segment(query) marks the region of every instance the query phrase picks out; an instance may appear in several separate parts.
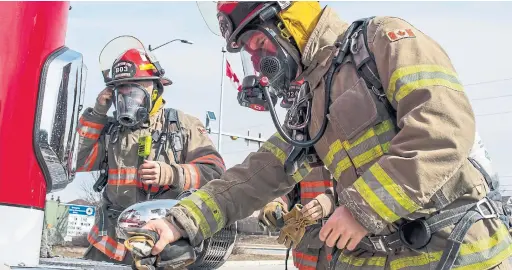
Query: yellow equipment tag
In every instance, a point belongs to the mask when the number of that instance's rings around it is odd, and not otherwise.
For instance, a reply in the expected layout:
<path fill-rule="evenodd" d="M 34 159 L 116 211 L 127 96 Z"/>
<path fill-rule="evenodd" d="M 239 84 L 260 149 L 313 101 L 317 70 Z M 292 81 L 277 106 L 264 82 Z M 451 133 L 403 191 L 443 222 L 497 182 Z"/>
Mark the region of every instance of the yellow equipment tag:
<path fill-rule="evenodd" d="M 150 155 L 152 144 L 152 137 L 150 136 L 143 136 L 145 137 L 140 137 L 138 143 L 139 144 L 138 149 L 138 156 L 144 157 L 148 157 Z"/>

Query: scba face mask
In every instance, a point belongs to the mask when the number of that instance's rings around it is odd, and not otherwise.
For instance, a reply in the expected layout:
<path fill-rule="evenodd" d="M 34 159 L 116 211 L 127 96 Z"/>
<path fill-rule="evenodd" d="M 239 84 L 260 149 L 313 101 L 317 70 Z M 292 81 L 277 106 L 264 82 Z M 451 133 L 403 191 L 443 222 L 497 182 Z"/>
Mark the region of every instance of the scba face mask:
<path fill-rule="evenodd" d="M 114 87 L 115 102 L 116 110 L 116 120 L 122 125 L 128 127 L 134 127 L 145 122 L 148 119 L 151 108 L 151 98 L 146 88 L 139 84 L 135 83 L 123 83 L 125 84 L 120 84 Z"/>
<path fill-rule="evenodd" d="M 282 48 L 283 42 L 278 41 L 279 37 L 276 32 L 271 27 L 257 26 L 253 26 L 242 34 L 238 40 L 241 48 L 240 52 L 245 76 L 267 77 L 270 85 L 275 95 L 288 99 L 290 98 L 290 84 L 297 76 L 300 70 L 297 58 Z"/>

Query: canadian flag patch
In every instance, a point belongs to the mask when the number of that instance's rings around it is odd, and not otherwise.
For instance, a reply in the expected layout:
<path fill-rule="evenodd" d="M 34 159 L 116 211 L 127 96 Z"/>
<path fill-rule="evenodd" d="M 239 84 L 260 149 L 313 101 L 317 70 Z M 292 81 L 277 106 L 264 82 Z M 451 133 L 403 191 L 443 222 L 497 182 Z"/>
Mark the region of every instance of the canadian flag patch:
<path fill-rule="evenodd" d="M 388 38 L 391 42 L 397 41 L 401 39 L 408 38 L 414 38 L 416 37 L 414 33 L 411 29 L 397 29 L 399 30 L 395 30 L 387 32 L 386 34 Z"/>
<path fill-rule="evenodd" d="M 201 127 L 197 127 L 198 130 L 200 134 L 204 134 L 208 132 L 207 131 L 205 128 Z"/>

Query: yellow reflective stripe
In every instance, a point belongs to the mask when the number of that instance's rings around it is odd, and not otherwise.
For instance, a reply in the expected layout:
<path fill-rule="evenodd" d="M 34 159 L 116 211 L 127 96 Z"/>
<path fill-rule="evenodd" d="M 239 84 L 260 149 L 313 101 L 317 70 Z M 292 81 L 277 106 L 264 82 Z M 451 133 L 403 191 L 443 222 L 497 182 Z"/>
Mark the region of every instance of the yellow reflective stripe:
<path fill-rule="evenodd" d="M 509 245 L 508 247 L 490 259 L 485 261 L 473 264 L 459 267 L 454 267 L 454 269 L 459 269 L 463 270 L 472 269 L 488 269 L 492 267 L 505 260 L 512 255 L 512 245 Z"/>
<path fill-rule="evenodd" d="M 500 227 L 492 237 L 486 238 L 470 243 L 462 244 L 459 252 L 459 256 L 469 255 L 482 252 L 491 249 L 503 241 L 510 240 L 510 236 L 507 229 L 504 224 L 500 223 Z M 400 269 L 420 266 L 439 261 L 442 255 L 443 251 L 438 251 L 436 252 L 424 253 L 418 256 L 404 257 L 391 261 L 390 265 L 391 269 L 396 270 Z M 457 267 L 453 267 L 453 269 L 459 269 L 463 270 L 470 269 L 486 269 L 495 265 L 512 255 L 512 245 L 508 245 L 508 247 L 494 256 L 487 260 L 469 265 L 465 265 Z"/>
<path fill-rule="evenodd" d="M 346 170 L 352 166 L 352 163 L 349 157 L 346 157 L 337 163 L 335 171 L 333 176 L 336 180 L 340 177 L 342 172 Z"/>
<path fill-rule="evenodd" d="M 379 266 L 384 267 L 386 262 L 386 257 L 376 257 L 362 258 L 358 258 L 353 256 L 342 254 L 338 257 L 338 261 L 344 263 L 355 266 L 364 266 L 362 265 L 369 266 Z"/>
<path fill-rule="evenodd" d="M 413 201 L 405 192 L 401 186 L 396 184 L 386 172 L 382 168 L 378 163 L 373 164 L 369 169 L 376 179 L 386 190 L 393 198 L 397 202 L 406 210 L 411 213 L 419 209 L 421 207 Z"/>
<path fill-rule="evenodd" d="M 400 258 L 396 260 L 391 261 L 390 266 L 391 270 L 396 270 L 406 268 L 425 265 L 430 263 L 433 262 L 439 261 L 442 255 L 442 251 L 438 251 L 440 252 L 436 252 L 424 253 L 420 255 L 416 256 L 406 257 Z"/>
<path fill-rule="evenodd" d="M 355 266 L 362 266 L 364 263 L 366 258 L 358 258 L 350 256 L 343 256 L 341 262 L 349 264 Z"/>
<path fill-rule="evenodd" d="M 459 254 L 462 255 L 466 255 L 474 253 L 482 252 L 483 251 L 491 248 L 495 246 L 500 242 L 506 237 L 509 235 L 507 228 L 503 225 L 496 231 L 494 235 L 488 238 L 481 239 L 477 241 L 470 243 L 467 244 L 461 247 Z"/>
<path fill-rule="evenodd" d="M 381 146 L 382 145 L 378 145 L 365 152 L 364 153 L 353 158 L 352 163 L 353 161 L 355 168 L 359 168 L 364 165 L 378 157 L 383 156 L 384 154 L 383 150 Z"/>
<path fill-rule="evenodd" d="M 297 183 L 302 181 L 312 170 L 308 162 L 304 162 L 301 166 L 292 176 L 293 178 Z M 301 172 L 305 171 L 304 170 L 306 171 L 306 172 L 304 176 Z"/>
<path fill-rule="evenodd" d="M 438 85 L 447 87 L 455 90 L 462 91 L 463 91 L 463 86 L 460 84 L 453 83 L 441 78 L 436 78 L 434 79 L 424 79 L 409 83 L 405 85 L 399 89 L 395 99 L 398 102 L 409 94 L 416 89 L 425 87 Z"/>
<path fill-rule="evenodd" d="M 181 200 L 178 204 L 184 207 L 191 214 L 193 218 L 197 223 L 197 224 L 203 235 L 203 238 L 207 238 L 211 236 L 211 230 L 209 225 L 205 217 L 202 213 L 201 211 L 195 204 L 192 200 L 188 199 L 184 198 L 186 199 Z"/>
<path fill-rule="evenodd" d="M 505 225 L 500 223 L 500 227 L 495 233 L 495 234 L 488 238 L 481 239 L 477 241 L 463 245 L 462 244 L 461 248 L 459 252 L 460 256 L 468 255 L 476 253 L 480 253 L 490 249 L 496 246 L 502 242 L 502 241 L 511 240 L 508 230 Z M 472 264 L 453 268 L 455 269 L 485 269 L 493 266 L 504 260 L 512 254 L 512 245 L 507 245 L 507 248 L 501 251 L 496 255 L 485 261 L 479 262 Z"/>
<path fill-rule="evenodd" d="M 387 143 L 381 144 L 382 149 L 384 153 L 388 153 L 389 151 L 390 146 L 390 142 L 385 142 Z"/>
<path fill-rule="evenodd" d="M 223 215 L 218 205 L 215 201 L 209 194 L 204 191 L 200 190 L 197 190 L 197 191 L 193 193 L 196 195 L 206 204 L 210 211 L 213 215 L 217 224 L 217 228 L 215 228 L 215 232 L 223 228 L 225 224 L 224 222 L 225 222 Z"/>
<path fill-rule="evenodd" d="M 374 127 L 374 128 L 376 135 L 380 135 L 392 129 L 393 128 L 393 124 L 392 124 L 391 120 L 387 120 L 380 123 Z"/>
<path fill-rule="evenodd" d="M 270 152 L 283 164 L 284 164 L 287 157 L 286 153 L 282 150 L 277 147 L 271 143 L 267 141 L 262 146 L 262 147 Z"/>
<path fill-rule="evenodd" d="M 364 179 L 360 177 L 355 181 L 353 185 L 354 187 L 360 195 L 368 204 L 381 218 L 390 223 L 391 223 L 401 218 L 388 208 L 382 201 L 371 189 L 364 181 Z"/>
<path fill-rule="evenodd" d="M 384 267 L 386 262 L 386 257 L 371 257 L 373 258 L 369 258 L 366 264 L 366 265 L 371 266 L 379 266 Z"/>
<path fill-rule="evenodd" d="M 343 141 L 342 144 L 343 146 L 347 151 L 365 141 L 369 139 L 374 136 L 375 136 L 375 132 L 373 128 L 372 128 L 368 130 L 363 134 L 363 135 L 358 138 L 352 143 L 351 143 L 347 141 Z"/>
<path fill-rule="evenodd" d="M 339 140 L 337 140 L 329 146 L 329 150 L 325 157 L 323 159 L 324 163 L 326 166 L 330 166 L 332 164 L 334 157 L 335 154 L 343 149 L 342 146 L 341 141 Z"/>
<path fill-rule="evenodd" d="M 387 91 L 387 96 L 388 100 L 392 101 L 396 91 L 396 98 L 397 102 L 406 96 L 415 89 L 418 88 L 433 85 L 442 85 L 456 90 L 463 91 L 463 86 L 459 83 L 452 82 L 446 77 L 449 77 L 453 80 L 458 82 L 457 75 L 454 71 L 438 65 L 416 65 L 414 66 L 409 66 L 400 68 L 394 71 L 391 76 Z M 411 76 L 411 81 L 401 86 L 397 90 L 397 81 L 407 76 Z M 426 74 L 433 73 L 436 72 L 445 75 L 432 78 Z M 412 77 L 414 73 L 416 76 Z"/>

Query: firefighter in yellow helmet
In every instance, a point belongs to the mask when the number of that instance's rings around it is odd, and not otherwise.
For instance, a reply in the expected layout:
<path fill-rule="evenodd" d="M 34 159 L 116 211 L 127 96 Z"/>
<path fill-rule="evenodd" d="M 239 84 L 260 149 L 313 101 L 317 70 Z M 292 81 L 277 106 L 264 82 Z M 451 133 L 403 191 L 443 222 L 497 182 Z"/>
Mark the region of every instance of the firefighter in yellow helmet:
<path fill-rule="evenodd" d="M 275 230 L 283 226 L 281 217 L 287 214 L 297 205 L 302 206 L 303 216 L 314 223 L 306 228 L 304 235 L 300 241 L 292 251 L 293 262 L 294 266 L 300 270 L 323 269 L 328 269 L 329 263 L 331 259 L 331 248 L 327 247 L 319 238 L 319 233 L 325 218 L 333 212 L 334 208 L 334 198 L 332 195 L 332 187 L 331 176 L 328 170 L 323 167 L 316 167 L 299 183 L 297 183 L 292 191 L 285 195 L 277 198 L 263 207 L 261 210 L 258 218 L 261 223 L 271 230 Z"/>
<path fill-rule="evenodd" d="M 164 107 L 165 101 L 162 96 L 164 88 L 172 82 L 163 76 L 164 71 L 152 53 L 147 51 L 139 40 L 131 36 L 120 36 L 107 43 L 100 56 L 100 62 L 107 88 L 100 92 L 93 108 L 87 108 L 80 117 L 78 129 L 79 137 L 79 147 L 77 164 L 78 172 L 100 171 L 102 173 L 94 186 L 97 192 L 102 191 L 102 204 L 96 212 L 96 221 L 88 235 L 90 246 L 85 255 L 86 259 L 132 265 L 132 258 L 124 245 L 124 239 L 119 239 L 116 233 L 117 218 L 122 211 L 133 204 L 150 199 L 175 199 L 181 192 L 198 188 L 209 181 L 220 177 L 225 169 L 224 163 L 205 130 L 200 120 L 179 110 Z M 115 108 L 114 117 L 107 117 L 107 112 L 113 104 Z"/>
<path fill-rule="evenodd" d="M 327 166 L 334 179 L 336 208 L 320 231 L 319 237 L 328 247 L 334 247 L 333 268 L 341 269 L 511 269 L 512 239 L 508 231 L 507 213 L 500 202 L 496 183 L 481 165 L 486 156 L 474 158 L 471 153 L 475 144 L 475 119 L 470 103 L 449 57 L 438 43 L 403 19 L 392 17 L 375 17 L 358 20 L 350 24 L 341 20 L 330 7 L 321 8 L 318 2 L 229 2 L 217 3 L 217 16 L 222 36 L 227 40 L 227 51 L 241 54 L 246 76 L 238 98 L 242 106 L 265 102 L 278 131 L 255 153 L 250 154 L 243 163 L 227 170 L 219 180 L 212 181 L 171 209 L 167 218 L 150 222 L 144 228 L 159 232 L 160 238 L 152 252 L 157 255 L 164 247 L 180 238 L 186 238 L 194 246 L 223 227 L 249 215 L 275 198 L 286 194 L 316 166 Z M 279 97 L 292 101 L 283 125 L 279 123 L 274 107 Z M 297 93 L 288 93 L 289 83 L 302 78 L 305 82 Z M 302 236 L 290 230 L 284 237 L 299 241 Z M 302 227 L 295 227 L 297 232 L 304 231 Z"/>

